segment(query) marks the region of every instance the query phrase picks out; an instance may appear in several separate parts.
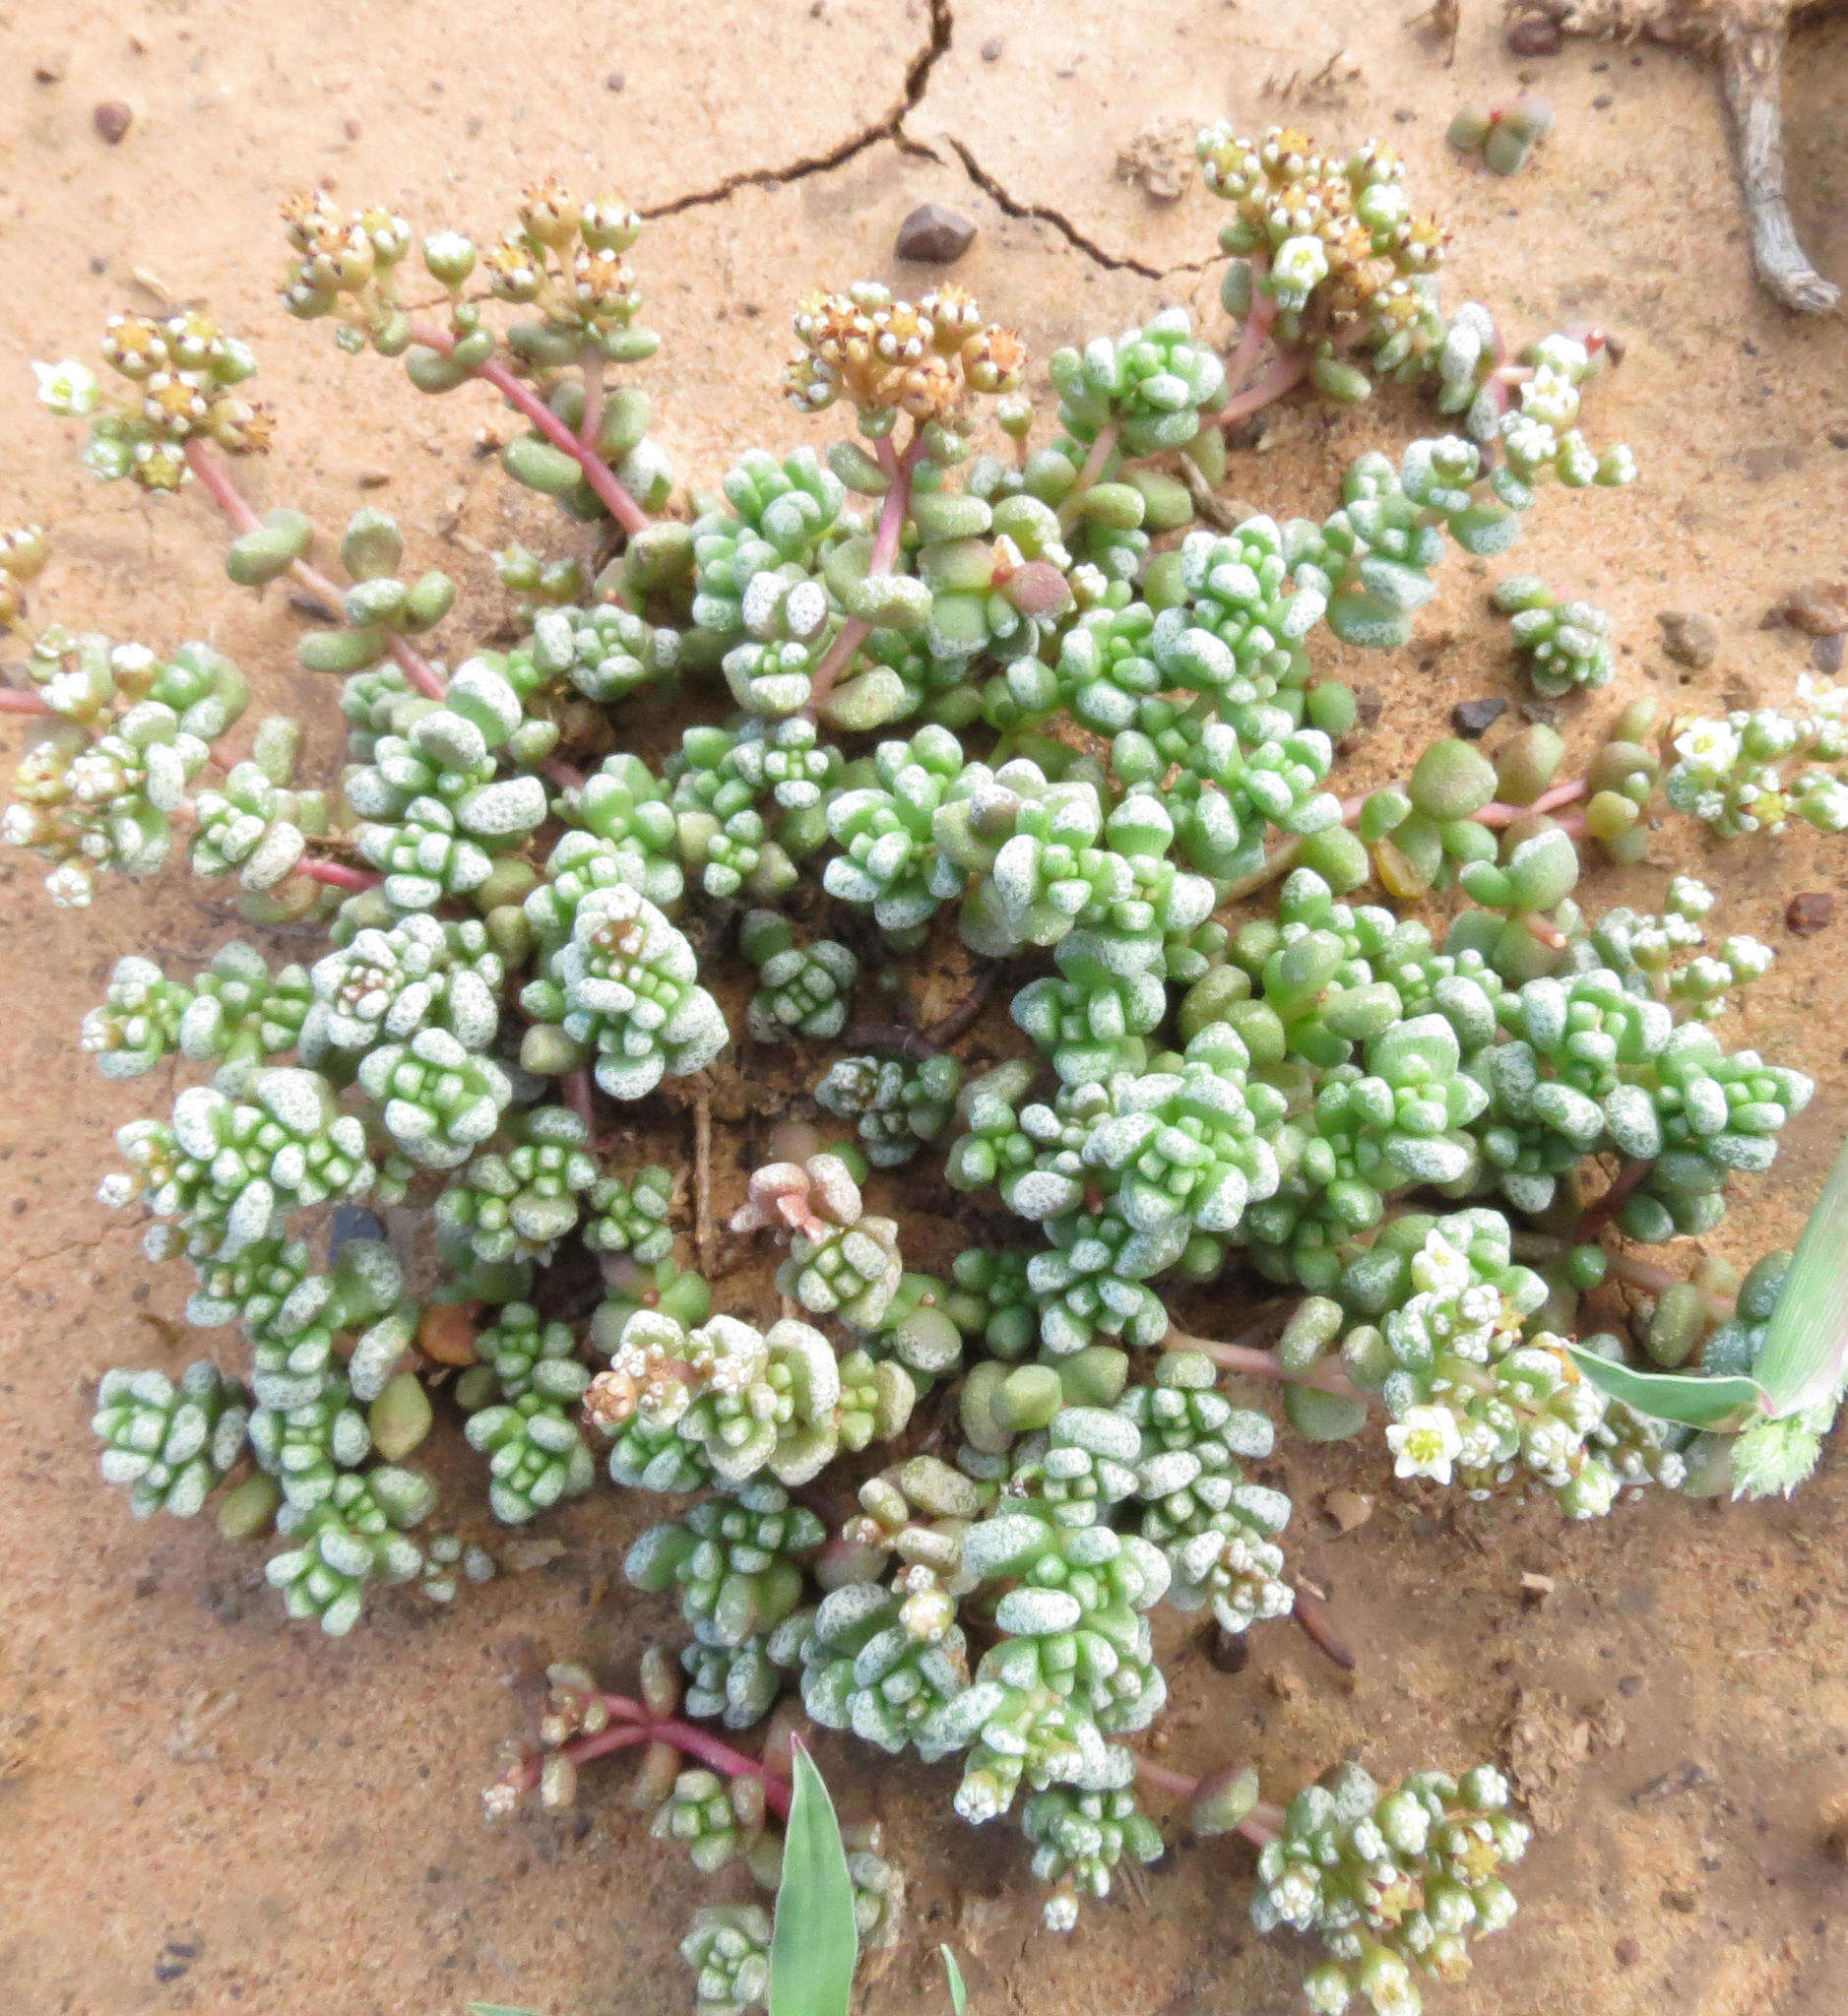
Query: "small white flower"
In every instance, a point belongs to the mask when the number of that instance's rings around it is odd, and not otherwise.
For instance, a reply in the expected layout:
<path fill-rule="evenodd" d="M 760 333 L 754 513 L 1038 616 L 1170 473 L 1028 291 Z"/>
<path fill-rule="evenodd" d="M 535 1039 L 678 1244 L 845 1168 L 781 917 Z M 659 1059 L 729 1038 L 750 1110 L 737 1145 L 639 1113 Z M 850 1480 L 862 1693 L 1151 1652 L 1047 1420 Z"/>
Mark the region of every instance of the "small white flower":
<path fill-rule="evenodd" d="M 1816 681 L 1812 674 L 1805 672 L 1797 680 L 1797 698 L 1816 715 L 1832 720 L 1841 719 L 1848 706 L 1848 687 Z"/>
<path fill-rule="evenodd" d="M 1288 238 L 1277 250 L 1270 272 L 1271 287 L 1280 306 L 1286 310 L 1299 310 L 1306 304 L 1312 289 L 1329 272 L 1326 250 L 1318 236 L 1305 234 Z"/>
<path fill-rule="evenodd" d="M 37 396 L 42 404 L 60 416 L 85 418 L 96 410 L 99 394 L 98 382 L 94 372 L 78 361 L 66 360 L 54 366 L 34 360 L 32 367 L 38 380 Z"/>
<path fill-rule="evenodd" d="M 1064 1892 L 1049 1899 L 1042 1912 L 1046 1929 L 1056 1932 L 1067 1932 L 1075 1927 L 1078 1918 L 1078 1906 L 1076 1898 Z"/>
<path fill-rule="evenodd" d="M 1426 1476 L 1444 1485 L 1451 1481 L 1453 1462 L 1462 1449 L 1462 1438 L 1453 1413 L 1442 1406 L 1416 1406 L 1409 1409 L 1402 1419 L 1388 1426 L 1386 1434 L 1389 1447 L 1395 1457 L 1395 1476 L 1404 1479 Z"/>
<path fill-rule="evenodd" d="M 1553 429 L 1525 410 L 1510 412 L 1502 416 L 1501 431 L 1503 444 L 1510 461 L 1518 471 L 1532 472 L 1553 461 L 1559 450 L 1558 437 Z"/>
<path fill-rule="evenodd" d="M 31 847 L 37 844 L 45 829 L 45 823 L 39 813 L 32 807 L 17 802 L 8 805 L 0 819 L 0 842 L 13 847 Z"/>
<path fill-rule="evenodd" d="M 1440 1231 L 1433 1230 L 1412 1261 L 1410 1271 L 1415 1287 L 1425 1295 L 1434 1298 L 1457 1293 L 1471 1285 L 1471 1268 L 1468 1258 L 1446 1239 Z"/>
<path fill-rule="evenodd" d="M 88 871 L 75 861 L 62 864 L 46 877 L 44 885 L 55 907 L 78 909 L 89 907 L 94 897 L 94 884 Z"/>
<path fill-rule="evenodd" d="M 1543 363 L 1520 388 L 1522 410 L 1526 417 L 1557 430 L 1567 429 L 1576 417 L 1580 403 L 1579 396 L 1571 379 Z"/>
<path fill-rule="evenodd" d="M 1689 764 L 1698 770 L 1719 774 L 1730 770 L 1741 754 L 1740 736 L 1728 722 L 1716 720 L 1697 720 L 1674 741 L 1674 748 Z"/>

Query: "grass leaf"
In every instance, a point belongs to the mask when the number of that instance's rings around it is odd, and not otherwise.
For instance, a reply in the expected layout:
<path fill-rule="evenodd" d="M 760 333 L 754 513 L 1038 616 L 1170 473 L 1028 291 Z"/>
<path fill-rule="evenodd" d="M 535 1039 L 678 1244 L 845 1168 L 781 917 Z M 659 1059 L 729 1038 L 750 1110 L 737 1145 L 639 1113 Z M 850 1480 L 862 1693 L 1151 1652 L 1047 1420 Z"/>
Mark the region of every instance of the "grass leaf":
<path fill-rule="evenodd" d="M 825 1783 L 806 1750 L 798 1743 L 793 1747 L 794 1793 L 786 1830 L 781 1881 L 776 1902 L 769 1995 L 769 2016 L 848 2016 L 858 1945 L 853 1889 L 836 1816 Z"/>
<path fill-rule="evenodd" d="M 1648 1417 L 1723 1433 L 1763 1417 L 1768 1405 L 1766 1393 L 1755 1379 L 1744 1375 L 1717 1377 L 1638 1370 L 1574 1345 L 1567 1345 L 1570 1355 L 1582 1374 L 1601 1390 Z"/>
<path fill-rule="evenodd" d="M 966 2016 L 967 2006 L 967 1990 L 955 1955 L 947 1944 L 940 1944 L 939 1950 L 947 1977 L 951 2000 L 953 2016 Z"/>
<path fill-rule="evenodd" d="M 1807 1221 L 1769 1324 L 1753 1372 L 1767 1394 L 1771 1415 L 1783 1418 L 1831 1401 L 1838 1394 L 1848 1358 L 1848 1140 L 1844 1142 L 1816 1203 Z"/>

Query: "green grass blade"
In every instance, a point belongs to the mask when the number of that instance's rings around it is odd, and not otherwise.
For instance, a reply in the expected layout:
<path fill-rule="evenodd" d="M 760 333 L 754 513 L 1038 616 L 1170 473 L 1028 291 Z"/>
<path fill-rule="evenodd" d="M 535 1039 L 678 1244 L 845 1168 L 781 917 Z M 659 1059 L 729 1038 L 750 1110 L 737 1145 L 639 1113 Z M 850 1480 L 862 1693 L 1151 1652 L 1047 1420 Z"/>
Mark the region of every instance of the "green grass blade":
<path fill-rule="evenodd" d="M 947 1978 L 951 1999 L 953 2016 L 967 2016 L 967 1991 L 959 1966 L 954 1954 L 947 1944 L 940 1944 L 939 1950 Z"/>
<path fill-rule="evenodd" d="M 468 2016 L 538 2016 L 538 2012 L 529 2009 L 483 2002 L 473 2002 L 468 2005 Z"/>
<path fill-rule="evenodd" d="M 858 1945 L 853 1889 L 836 1816 L 825 1783 L 805 1748 L 797 1743 L 793 1749 L 794 1789 L 775 1912 L 768 2016 L 848 2016 Z"/>
<path fill-rule="evenodd" d="M 1571 1344 L 1569 1354 L 1582 1374 L 1601 1390 L 1650 1418 L 1721 1432 L 1744 1426 L 1750 1420 L 1762 1418 L 1768 1407 L 1768 1396 L 1756 1380 L 1743 1375 L 1717 1378 L 1687 1374 L 1639 1371 Z"/>
<path fill-rule="evenodd" d="M 1753 1372 L 1768 1395 L 1772 1415 L 1781 1418 L 1826 1403 L 1837 1396 L 1848 1360 L 1848 1140 L 1844 1144 L 1806 1225 L 1770 1321 Z"/>

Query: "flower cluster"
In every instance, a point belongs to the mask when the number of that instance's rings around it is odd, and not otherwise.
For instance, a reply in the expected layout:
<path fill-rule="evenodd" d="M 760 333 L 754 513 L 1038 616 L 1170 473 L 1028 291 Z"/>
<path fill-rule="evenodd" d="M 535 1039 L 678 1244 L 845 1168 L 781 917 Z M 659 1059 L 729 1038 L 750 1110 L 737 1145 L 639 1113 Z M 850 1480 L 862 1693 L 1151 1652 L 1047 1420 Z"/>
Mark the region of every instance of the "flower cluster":
<path fill-rule="evenodd" d="M 800 411 L 819 411 L 845 396 L 875 429 L 888 426 L 901 411 L 916 420 L 957 426 L 973 394 L 1011 394 L 1019 384 L 1026 354 L 1017 335 L 983 321 L 977 301 L 953 284 L 927 293 L 918 305 L 896 298 L 878 283 L 859 282 L 844 292 L 818 292 L 803 299 L 792 324 L 801 349 L 785 374 L 788 395 Z"/>
<path fill-rule="evenodd" d="M 1782 709 L 1737 710 L 1720 719 L 1700 718 L 1677 724 L 1672 743 L 1677 759 L 1664 782 L 1669 803 L 1700 821 L 1723 839 L 1757 831 L 1780 832 L 1793 816 L 1826 834 L 1848 829 L 1848 785 L 1828 767 L 1848 755 L 1847 689 L 1821 684 L 1806 673 L 1799 678 L 1795 702 Z"/>
<path fill-rule="evenodd" d="M 1251 1920 L 1264 1932 L 1283 1925 L 1319 1935 L 1332 1958 L 1306 1975 L 1305 1993 L 1316 2016 L 1346 2016 L 1358 1991 L 1376 2016 L 1417 2016 L 1423 2005 L 1415 1975 L 1459 1984 L 1472 1971 L 1468 1940 L 1500 1930 L 1515 1914 L 1516 1900 L 1498 1871 L 1522 1858 L 1531 1830 L 1506 1812 L 1510 1789 L 1500 1773 L 1486 1764 L 1455 1778 L 1419 1772 L 1385 1792 L 1360 1766 L 1348 1763 L 1297 1796 L 1287 1810 L 1281 1833 L 1261 1850 Z"/>
<path fill-rule="evenodd" d="M 130 478 L 152 492 L 176 490 L 189 474 L 188 442 L 206 440 L 232 456 L 267 453 L 274 432 L 272 415 L 237 392 L 258 368 L 248 346 L 194 309 L 158 319 L 122 313 L 109 318 L 100 346 L 104 361 L 122 382 L 122 389 L 105 388 L 88 367 L 77 361 L 35 366 L 40 401 L 57 414 L 91 420 L 85 466 L 102 481 Z"/>

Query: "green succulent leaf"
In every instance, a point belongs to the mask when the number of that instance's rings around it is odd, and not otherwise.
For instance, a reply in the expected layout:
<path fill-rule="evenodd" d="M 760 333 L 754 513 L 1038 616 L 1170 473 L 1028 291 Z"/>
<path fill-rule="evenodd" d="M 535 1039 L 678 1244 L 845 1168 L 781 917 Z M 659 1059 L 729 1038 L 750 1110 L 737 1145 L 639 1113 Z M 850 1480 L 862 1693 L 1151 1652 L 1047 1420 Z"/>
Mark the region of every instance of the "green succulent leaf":
<path fill-rule="evenodd" d="M 769 2016 L 847 2016 L 859 1944 L 852 1883 L 834 1808 L 822 1776 L 800 1743 L 794 1747 L 794 1796 L 786 1828 L 782 1874 L 775 1911 L 769 1996 Z"/>
<path fill-rule="evenodd" d="M 1754 1367 L 1765 1394 L 1768 1413 L 1779 1418 L 1830 1401 L 1839 1393 L 1848 1363 L 1848 1255 L 1844 1255 L 1844 1234 L 1848 1232 L 1848 1144 L 1846 1140 L 1804 1228 Z"/>
<path fill-rule="evenodd" d="M 1704 1429 L 1725 1431 L 1742 1427 L 1753 1418 L 1770 1411 L 1770 1397 L 1757 1379 L 1742 1374 L 1718 1378 L 1676 1373 L 1639 1371 L 1573 1344 L 1567 1349 L 1582 1374 L 1603 1391 L 1643 1415 Z"/>

